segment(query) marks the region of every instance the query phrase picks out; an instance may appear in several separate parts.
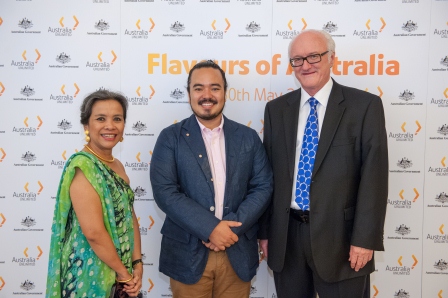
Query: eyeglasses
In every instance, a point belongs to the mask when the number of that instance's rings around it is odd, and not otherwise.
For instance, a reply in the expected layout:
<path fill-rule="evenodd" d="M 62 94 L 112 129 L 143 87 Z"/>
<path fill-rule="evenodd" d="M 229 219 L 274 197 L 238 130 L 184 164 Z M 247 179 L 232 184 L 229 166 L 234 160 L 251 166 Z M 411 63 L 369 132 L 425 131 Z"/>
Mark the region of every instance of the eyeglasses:
<path fill-rule="evenodd" d="M 314 64 L 320 62 L 322 58 L 322 56 L 328 53 L 330 51 L 327 51 L 320 54 L 313 54 L 306 57 L 300 58 L 291 58 L 290 61 L 290 65 L 293 67 L 299 67 L 303 65 L 305 60 L 310 64 Z"/>

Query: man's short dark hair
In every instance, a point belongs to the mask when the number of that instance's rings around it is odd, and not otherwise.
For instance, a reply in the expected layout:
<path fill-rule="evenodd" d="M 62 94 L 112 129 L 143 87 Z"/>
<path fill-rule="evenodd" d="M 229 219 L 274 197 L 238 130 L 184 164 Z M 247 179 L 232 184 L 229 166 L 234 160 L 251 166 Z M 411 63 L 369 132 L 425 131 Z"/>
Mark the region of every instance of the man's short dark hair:
<path fill-rule="evenodd" d="M 93 105 L 98 101 L 105 100 L 115 100 L 121 104 L 123 111 L 123 118 L 125 122 L 126 119 L 128 104 L 127 100 L 122 94 L 104 89 L 99 90 L 94 92 L 90 94 L 84 99 L 82 104 L 80 108 L 81 115 L 80 116 L 80 121 L 82 125 L 87 125 L 92 112 Z"/>
<path fill-rule="evenodd" d="M 222 76 L 222 77 L 224 84 L 224 92 L 226 92 L 228 86 L 226 78 L 225 73 L 218 64 L 217 64 L 212 60 L 205 60 L 198 63 L 190 70 L 187 81 L 187 90 L 189 94 L 190 90 L 191 76 L 194 70 L 202 68 L 211 68 L 219 70 Z"/>

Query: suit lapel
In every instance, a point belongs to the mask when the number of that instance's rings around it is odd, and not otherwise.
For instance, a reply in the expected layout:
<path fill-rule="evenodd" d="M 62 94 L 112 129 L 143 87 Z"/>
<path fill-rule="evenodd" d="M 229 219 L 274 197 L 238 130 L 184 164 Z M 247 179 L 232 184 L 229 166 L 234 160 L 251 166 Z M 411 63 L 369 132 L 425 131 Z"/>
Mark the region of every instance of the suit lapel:
<path fill-rule="evenodd" d="M 297 134 L 298 118 L 300 106 L 301 96 L 301 88 L 290 94 L 290 96 L 285 100 L 289 103 L 284 110 L 283 113 L 284 128 L 286 140 L 286 147 L 287 157 L 289 168 L 289 176 L 293 178 L 295 166 L 295 151 L 297 138 Z"/>
<path fill-rule="evenodd" d="M 205 177 L 208 182 L 212 179 L 212 175 L 208 159 L 207 151 L 202 136 L 200 129 L 194 114 L 186 120 L 182 127 L 181 132 L 181 136 L 185 141 L 188 145 L 193 155 L 200 166 Z M 208 183 L 210 189 L 214 196 L 214 189 L 212 183 Z"/>
<path fill-rule="evenodd" d="M 313 170 L 313 178 L 318 170 L 327 153 L 336 132 L 338 128 L 340 121 L 345 110 L 345 107 L 341 106 L 340 104 L 344 99 L 341 86 L 334 81 L 331 93 L 329 98 L 321 133 L 315 162 Z"/>

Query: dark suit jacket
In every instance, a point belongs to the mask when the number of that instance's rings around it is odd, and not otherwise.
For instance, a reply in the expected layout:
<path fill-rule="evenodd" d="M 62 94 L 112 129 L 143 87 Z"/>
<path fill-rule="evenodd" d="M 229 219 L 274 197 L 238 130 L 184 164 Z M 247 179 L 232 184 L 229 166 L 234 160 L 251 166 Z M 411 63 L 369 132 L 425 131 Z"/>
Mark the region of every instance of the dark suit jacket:
<path fill-rule="evenodd" d="M 370 273 L 375 269 L 373 260 L 357 273 L 351 268 L 348 261 L 350 245 L 376 250 L 383 250 L 383 229 L 386 211 L 388 188 L 388 155 L 384 113 L 381 99 L 373 94 L 340 85 L 334 81 L 326 110 L 313 171 L 310 192 L 310 233 L 313 257 L 319 276 L 327 282 L 334 282 Z M 301 95 L 300 89 L 284 95 L 268 103 L 265 109 L 264 132 L 264 144 L 274 172 L 274 185 L 273 200 L 269 208 L 260 220 L 261 227 L 259 239 L 268 239 L 268 264 L 272 270 L 279 272 L 283 268 L 287 243 L 287 233 L 293 183 L 295 183 L 294 173 L 298 118 Z"/>
<path fill-rule="evenodd" d="M 154 198 L 157 204 L 166 216 L 161 232 L 163 234 L 161 246 L 159 271 L 183 283 L 190 284 L 196 283 L 201 277 L 205 268 L 209 251 L 201 241 L 208 242 L 209 236 L 220 221 L 214 214 L 214 186 L 206 149 L 196 117 L 192 116 L 163 130 L 157 140 L 152 157 L 150 175 Z M 259 264 L 257 242 L 258 220 L 269 204 L 272 191 L 272 171 L 260 138 L 254 130 L 225 118 L 223 127 L 225 138 L 226 160 L 226 182 L 224 202 L 223 220 L 237 221 L 242 222 L 242 227 L 232 228 L 240 239 L 226 251 L 233 269 L 242 280 L 251 281 Z"/>

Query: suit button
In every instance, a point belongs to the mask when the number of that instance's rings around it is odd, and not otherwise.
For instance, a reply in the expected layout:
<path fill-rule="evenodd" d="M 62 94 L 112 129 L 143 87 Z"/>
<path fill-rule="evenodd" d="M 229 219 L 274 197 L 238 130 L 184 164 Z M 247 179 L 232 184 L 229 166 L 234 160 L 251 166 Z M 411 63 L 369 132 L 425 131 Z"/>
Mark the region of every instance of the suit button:
<path fill-rule="evenodd" d="M 210 208 L 210 212 L 211 210 L 213 212 L 215 209 L 214 205 L 213 207 L 212 205 Z"/>
<path fill-rule="evenodd" d="M 289 211 L 290 208 L 286 208 L 286 213 L 289 213 L 290 209 Z"/>
<path fill-rule="evenodd" d="M 210 179 L 213 183 L 214 179 L 213 178 Z"/>
<path fill-rule="evenodd" d="M 202 156 L 203 155 L 199 154 L 199 158 L 202 158 Z"/>

